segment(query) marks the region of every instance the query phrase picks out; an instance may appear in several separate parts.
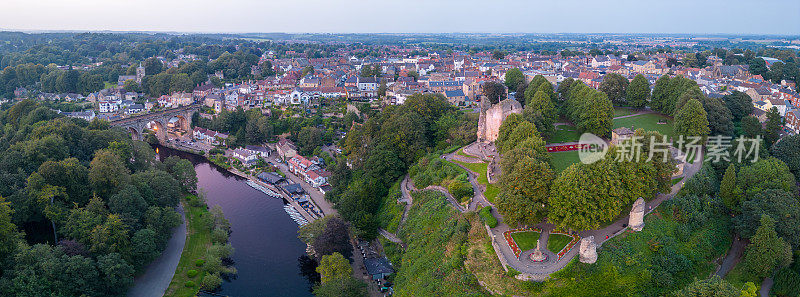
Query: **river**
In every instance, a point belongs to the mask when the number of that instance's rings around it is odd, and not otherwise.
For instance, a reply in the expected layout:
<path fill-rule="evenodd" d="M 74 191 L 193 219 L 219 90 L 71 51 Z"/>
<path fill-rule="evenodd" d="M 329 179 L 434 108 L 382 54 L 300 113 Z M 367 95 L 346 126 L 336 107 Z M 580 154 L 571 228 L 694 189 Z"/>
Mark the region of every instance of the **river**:
<path fill-rule="evenodd" d="M 283 209 L 285 202 L 268 196 L 246 184 L 245 179 L 234 175 L 201 157 L 161 146 L 156 146 L 160 159 L 173 155 L 190 160 L 195 166 L 198 178 L 198 190 L 206 193 L 208 207 L 219 205 L 230 222 L 232 231 L 230 241 L 235 250 L 232 259 L 238 275 L 224 281 L 220 289 L 214 293 L 226 296 L 311 296 L 310 287 L 318 276 L 314 270 L 316 263 L 305 255 L 306 245 L 297 238 L 298 226 Z"/>

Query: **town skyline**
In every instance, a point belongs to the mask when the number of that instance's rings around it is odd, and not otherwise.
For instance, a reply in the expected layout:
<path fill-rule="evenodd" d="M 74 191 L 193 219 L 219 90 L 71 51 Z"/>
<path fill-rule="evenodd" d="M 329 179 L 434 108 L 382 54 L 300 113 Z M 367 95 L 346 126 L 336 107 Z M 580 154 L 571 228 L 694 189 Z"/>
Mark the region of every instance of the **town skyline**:
<path fill-rule="evenodd" d="M 515 33 L 526 32 L 549 33 L 654 33 L 794 35 L 800 34 L 800 2 L 784 0 L 771 0 L 760 3 L 762 9 L 741 10 L 749 4 L 744 1 L 704 1 L 697 3 L 690 1 L 609 1 L 593 2 L 576 0 L 551 2 L 502 0 L 488 3 L 473 0 L 457 2 L 448 0 L 427 2 L 417 0 L 387 3 L 367 3 L 355 0 L 331 2 L 312 0 L 294 1 L 290 2 L 237 0 L 226 2 L 227 9 L 219 7 L 212 1 L 122 1 L 111 3 L 95 0 L 74 1 L 67 3 L 51 0 L 26 1 L 10 0 L 0 14 L 0 28 L 9 30 L 126 31 L 213 33 L 285 32 L 364 33 L 412 33 L 416 32 L 437 33 L 461 32 L 478 33 Z M 89 15 L 93 17 L 63 19 L 65 15 L 74 16 Z M 141 7 L 153 7 L 144 13 Z"/>

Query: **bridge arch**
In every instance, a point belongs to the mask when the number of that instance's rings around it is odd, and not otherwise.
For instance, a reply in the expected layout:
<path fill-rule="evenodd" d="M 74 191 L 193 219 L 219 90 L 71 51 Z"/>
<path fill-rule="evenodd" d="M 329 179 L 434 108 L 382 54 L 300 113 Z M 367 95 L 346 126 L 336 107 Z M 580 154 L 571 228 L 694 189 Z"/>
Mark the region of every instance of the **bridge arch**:
<path fill-rule="evenodd" d="M 126 129 L 130 134 L 133 140 L 143 140 L 143 138 L 141 132 L 134 127 L 127 127 Z"/>

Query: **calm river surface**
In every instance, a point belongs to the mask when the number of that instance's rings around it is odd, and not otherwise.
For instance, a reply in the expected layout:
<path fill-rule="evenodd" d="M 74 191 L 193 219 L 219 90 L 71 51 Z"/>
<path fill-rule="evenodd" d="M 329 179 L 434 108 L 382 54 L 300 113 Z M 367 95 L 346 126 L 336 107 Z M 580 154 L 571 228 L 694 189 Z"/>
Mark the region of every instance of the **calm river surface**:
<path fill-rule="evenodd" d="M 313 270 L 316 264 L 305 256 L 306 245 L 297 238 L 298 226 L 283 209 L 284 201 L 270 197 L 246 184 L 246 180 L 212 164 L 202 157 L 159 146 L 155 146 L 161 158 L 175 155 L 190 160 L 195 166 L 199 180 L 198 185 L 199 191 L 205 191 L 209 207 L 220 205 L 226 217 L 230 222 L 232 229 L 230 241 L 235 250 L 233 257 L 234 265 L 238 272 L 236 276 L 224 282 L 218 294 L 230 296 L 313 296 L 309 289 L 316 274 Z"/>

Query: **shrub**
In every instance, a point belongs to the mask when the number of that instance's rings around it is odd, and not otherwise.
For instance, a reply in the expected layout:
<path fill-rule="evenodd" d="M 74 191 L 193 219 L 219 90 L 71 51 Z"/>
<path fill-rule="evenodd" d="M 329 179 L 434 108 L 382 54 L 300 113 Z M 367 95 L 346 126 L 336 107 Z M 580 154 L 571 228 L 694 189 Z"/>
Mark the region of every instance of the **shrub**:
<path fill-rule="evenodd" d="M 192 270 L 187 271 L 187 275 L 189 278 L 193 278 L 198 275 L 199 272 L 196 270 L 192 269 Z"/>
<path fill-rule="evenodd" d="M 478 213 L 481 218 L 481 220 L 491 228 L 492 228 L 496 227 L 498 223 L 497 219 L 492 216 L 491 211 L 491 206 L 487 206 L 483 208 Z"/>
<path fill-rule="evenodd" d="M 204 290 L 210 291 L 215 289 L 219 287 L 221 285 L 222 281 L 222 280 L 219 273 L 213 273 L 211 274 L 207 274 L 203 279 L 201 282 L 201 288 Z"/>
<path fill-rule="evenodd" d="M 196 283 L 193 281 L 188 281 L 186 282 L 185 283 L 185 287 L 192 288 L 196 286 Z"/>
<path fill-rule="evenodd" d="M 195 261 L 195 265 L 198 267 L 202 267 L 205 263 L 205 260 L 203 259 L 198 259 Z"/>
<path fill-rule="evenodd" d="M 455 181 L 449 184 L 448 189 L 453 196 L 460 201 L 466 201 L 471 198 L 474 193 L 471 184 L 457 181 Z"/>
<path fill-rule="evenodd" d="M 507 268 L 510 269 L 504 274 L 509 277 L 514 277 L 520 274 L 520 272 L 515 269 L 511 267 Z"/>

